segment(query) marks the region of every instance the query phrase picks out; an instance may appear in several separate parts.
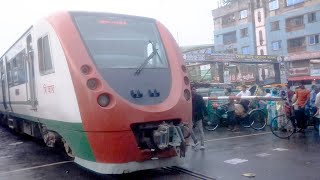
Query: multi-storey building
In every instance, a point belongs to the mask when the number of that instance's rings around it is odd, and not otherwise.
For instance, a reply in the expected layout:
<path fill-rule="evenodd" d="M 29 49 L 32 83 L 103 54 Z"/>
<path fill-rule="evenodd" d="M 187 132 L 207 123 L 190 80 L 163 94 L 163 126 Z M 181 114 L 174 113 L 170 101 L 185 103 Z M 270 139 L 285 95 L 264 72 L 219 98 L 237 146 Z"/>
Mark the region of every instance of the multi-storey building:
<path fill-rule="evenodd" d="M 273 55 L 284 56 L 288 66 L 289 81 L 312 80 L 320 79 L 320 41 L 319 37 L 320 33 L 320 0 L 229 0 L 229 3 L 212 11 L 214 22 L 214 42 L 216 51 L 223 53 L 251 54 L 264 55 Z"/>

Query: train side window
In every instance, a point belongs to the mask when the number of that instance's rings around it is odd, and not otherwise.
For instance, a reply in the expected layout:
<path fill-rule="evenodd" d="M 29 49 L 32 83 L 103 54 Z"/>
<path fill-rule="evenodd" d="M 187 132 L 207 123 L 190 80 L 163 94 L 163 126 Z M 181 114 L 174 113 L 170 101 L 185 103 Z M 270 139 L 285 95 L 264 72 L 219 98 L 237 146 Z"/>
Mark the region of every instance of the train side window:
<path fill-rule="evenodd" d="M 40 73 L 41 75 L 45 75 L 49 74 L 54 73 L 54 69 L 53 66 L 51 53 L 50 48 L 49 38 L 47 34 L 46 36 L 43 37 L 38 39 L 37 46 L 38 44 L 38 53 L 39 67 Z"/>
<path fill-rule="evenodd" d="M 12 87 L 13 83 L 12 78 L 12 71 L 11 64 L 9 61 L 6 66 L 7 71 L 7 75 L 8 83 L 9 87 Z"/>
<path fill-rule="evenodd" d="M 25 84 L 27 80 L 26 75 L 26 67 L 24 57 L 25 53 L 25 49 L 24 49 L 21 51 L 13 58 L 7 63 L 8 79 L 9 88 L 10 87 L 16 86 L 18 85 Z"/>

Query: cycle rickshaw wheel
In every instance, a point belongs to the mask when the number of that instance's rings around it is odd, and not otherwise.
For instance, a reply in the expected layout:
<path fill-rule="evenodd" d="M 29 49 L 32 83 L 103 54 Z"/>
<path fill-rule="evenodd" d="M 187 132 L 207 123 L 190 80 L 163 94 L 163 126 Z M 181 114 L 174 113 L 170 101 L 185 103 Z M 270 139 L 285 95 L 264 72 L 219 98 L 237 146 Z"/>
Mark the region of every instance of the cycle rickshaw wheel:
<path fill-rule="evenodd" d="M 264 129 L 267 123 L 267 117 L 265 113 L 261 110 L 256 110 L 252 111 L 249 115 L 249 121 L 252 122 L 251 125 L 252 128 L 256 130 L 260 130 Z"/>
<path fill-rule="evenodd" d="M 209 119 L 203 123 L 205 129 L 209 131 L 213 131 L 217 129 L 219 127 L 220 121 L 220 117 L 215 113 L 213 113 L 211 117 L 207 118 Z"/>
<path fill-rule="evenodd" d="M 284 115 L 275 116 L 277 117 L 273 118 L 270 124 L 270 128 L 273 134 L 278 137 L 284 139 L 285 139 L 289 138 L 294 132 L 294 127 L 291 119 L 285 115 L 283 114 Z"/>

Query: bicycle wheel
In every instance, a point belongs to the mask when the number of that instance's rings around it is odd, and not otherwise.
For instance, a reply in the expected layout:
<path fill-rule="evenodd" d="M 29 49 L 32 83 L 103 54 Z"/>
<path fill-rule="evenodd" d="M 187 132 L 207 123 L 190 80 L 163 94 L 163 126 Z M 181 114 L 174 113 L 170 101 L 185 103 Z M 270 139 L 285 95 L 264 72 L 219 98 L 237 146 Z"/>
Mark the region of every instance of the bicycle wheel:
<path fill-rule="evenodd" d="M 215 113 L 213 113 L 211 117 L 206 121 L 203 124 L 205 129 L 209 131 L 213 131 L 217 129 L 220 123 L 220 117 Z"/>
<path fill-rule="evenodd" d="M 265 128 L 267 122 L 267 118 L 265 114 L 262 110 L 255 110 L 251 112 L 249 116 L 250 122 L 252 122 L 251 127 L 256 130 L 260 130 Z"/>
<path fill-rule="evenodd" d="M 292 122 L 290 118 L 283 114 L 278 116 L 277 116 L 274 118 L 272 120 L 270 124 L 270 128 L 273 134 L 278 137 L 284 139 L 289 138 L 294 132 L 294 127 Z"/>
<path fill-rule="evenodd" d="M 250 120 L 249 115 L 244 116 L 246 117 L 242 117 L 238 119 L 241 126 L 245 128 L 250 128 L 253 123 L 254 122 Z"/>

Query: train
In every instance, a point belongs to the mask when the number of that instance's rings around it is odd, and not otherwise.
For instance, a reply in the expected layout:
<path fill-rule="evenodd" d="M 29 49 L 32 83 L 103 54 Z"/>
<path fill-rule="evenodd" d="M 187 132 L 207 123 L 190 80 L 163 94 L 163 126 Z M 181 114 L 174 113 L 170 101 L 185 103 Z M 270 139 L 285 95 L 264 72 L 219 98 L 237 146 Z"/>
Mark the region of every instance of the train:
<path fill-rule="evenodd" d="M 0 96 L 0 123 L 14 131 L 34 137 L 42 139 L 47 146 L 55 147 L 60 143 L 67 153 L 78 165 L 95 172 L 103 174 L 122 174 L 141 170 L 181 165 L 185 160 L 192 123 L 192 98 L 187 70 L 179 47 L 175 40 L 166 27 L 156 19 L 129 15 L 104 12 L 66 11 L 59 11 L 44 17 L 32 25 L 0 58 L 1 83 Z"/>

